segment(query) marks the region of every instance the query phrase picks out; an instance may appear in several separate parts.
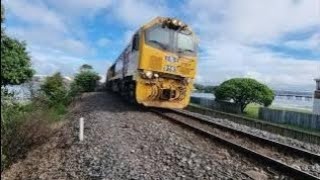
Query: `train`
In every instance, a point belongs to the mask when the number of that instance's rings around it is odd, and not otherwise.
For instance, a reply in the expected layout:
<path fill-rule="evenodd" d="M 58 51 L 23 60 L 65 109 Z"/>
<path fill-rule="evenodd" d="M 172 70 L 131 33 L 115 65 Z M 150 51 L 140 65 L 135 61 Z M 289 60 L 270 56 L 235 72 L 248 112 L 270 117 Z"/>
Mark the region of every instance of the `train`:
<path fill-rule="evenodd" d="M 134 34 L 126 47 L 107 71 L 106 78 L 106 88 L 111 91 L 118 93 L 129 101 L 149 107 L 170 108 L 182 109 L 188 105 L 193 88 L 193 84 L 195 79 L 197 63 L 198 39 L 194 32 L 187 24 L 176 18 L 164 17 L 157 17 L 140 27 Z"/>

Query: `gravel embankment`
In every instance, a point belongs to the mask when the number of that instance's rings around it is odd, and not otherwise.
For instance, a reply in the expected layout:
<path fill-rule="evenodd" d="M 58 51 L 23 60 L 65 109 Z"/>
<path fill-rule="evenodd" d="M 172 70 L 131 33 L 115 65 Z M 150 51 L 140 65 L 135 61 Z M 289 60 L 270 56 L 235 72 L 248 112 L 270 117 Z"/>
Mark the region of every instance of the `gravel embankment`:
<path fill-rule="evenodd" d="M 216 123 L 242 131 L 248 133 L 264 138 L 265 138 L 278 142 L 285 144 L 303 149 L 316 153 L 320 155 L 320 145 L 303 142 L 289 137 L 287 137 L 277 134 L 272 133 L 258 129 L 250 127 L 240 124 L 230 121 L 227 119 L 216 118 L 201 114 L 193 112 L 182 110 L 181 109 L 182 112 L 187 113 L 193 115 L 199 116 L 215 123 Z"/>
<path fill-rule="evenodd" d="M 71 121 L 65 124 L 61 131 L 46 144 L 38 148 L 35 153 L 11 168 L 1 176 L 5 179 L 48 179 L 250 179 L 282 179 L 286 178 L 274 170 L 265 166 L 257 160 L 248 159 L 241 154 L 229 149 L 222 145 L 162 118 L 139 107 L 126 104 L 115 95 L 101 92 L 86 94 L 73 109 Z M 82 115 L 85 119 L 84 142 L 78 142 L 78 120 Z"/>
<path fill-rule="evenodd" d="M 240 134 L 234 133 L 229 132 L 214 126 L 211 126 L 207 124 L 189 117 L 186 117 L 171 111 L 166 112 L 162 112 L 167 116 L 171 117 L 180 121 L 184 123 L 190 124 L 195 127 L 205 130 L 219 136 L 232 142 L 243 146 L 254 151 L 264 155 L 275 159 L 305 172 L 320 178 L 320 164 L 317 160 L 304 157 L 299 154 L 292 153 L 288 153 L 288 151 L 284 151 L 280 149 L 269 144 L 266 144 L 251 138 L 246 137 Z M 191 114 L 189 112 L 181 111 L 187 114 Z M 214 121 L 209 120 L 213 123 Z M 196 116 L 199 117 L 199 115 Z"/>

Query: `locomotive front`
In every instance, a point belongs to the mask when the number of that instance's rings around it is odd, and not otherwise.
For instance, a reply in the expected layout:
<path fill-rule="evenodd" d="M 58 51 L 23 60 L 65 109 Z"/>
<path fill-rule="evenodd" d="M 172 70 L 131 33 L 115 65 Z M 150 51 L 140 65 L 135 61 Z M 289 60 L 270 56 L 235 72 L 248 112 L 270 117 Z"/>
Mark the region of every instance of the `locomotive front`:
<path fill-rule="evenodd" d="M 135 91 L 136 101 L 146 106 L 150 106 L 168 108 L 183 108 L 187 106 L 189 102 L 195 76 L 196 72 L 197 56 L 197 39 L 193 31 L 185 24 L 177 19 L 167 18 L 157 18 L 141 28 L 139 44 L 140 53 L 138 68 L 138 72 L 136 76 L 136 87 Z"/>

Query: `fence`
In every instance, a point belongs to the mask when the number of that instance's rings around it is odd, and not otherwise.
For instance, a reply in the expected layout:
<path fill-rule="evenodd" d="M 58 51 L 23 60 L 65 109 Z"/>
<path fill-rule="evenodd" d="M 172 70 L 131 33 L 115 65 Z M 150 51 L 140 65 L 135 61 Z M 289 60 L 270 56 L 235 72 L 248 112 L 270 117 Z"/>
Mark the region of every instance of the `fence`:
<path fill-rule="evenodd" d="M 287 127 L 287 126 L 262 120 L 254 119 L 238 115 L 223 112 L 197 106 L 191 105 L 187 106 L 187 110 L 198 113 L 217 118 L 223 118 L 227 119 L 236 123 L 242 124 L 247 126 L 259 129 L 284 136 L 290 137 L 302 141 L 316 144 L 320 144 L 320 135 L 319 133 L 311 132 L 307 130 L 298 130 L 291 127 Z"/>
<path fill-rule="evenodd" d="M 320 115 L 308 113 L 290 111 L 286 110 L 271 109 L 269 108 L 261 107 L 259 110 L 259 119 L 260 119 L 271 122 L 286 124 L 294 125 L 299 126 L 305 128 L 316 129 L 320 130 Z"/>
<path fill-rule="evenodd" d="M 201 106 L 225 112 L 234 113 L 240 113 L 241 111 L 239 106 L 233 103 L 221 101 L 216 101 L 212 99 L 203 98 L 197 97 L 191 97 L 191 103 L 201 105 Z"/>

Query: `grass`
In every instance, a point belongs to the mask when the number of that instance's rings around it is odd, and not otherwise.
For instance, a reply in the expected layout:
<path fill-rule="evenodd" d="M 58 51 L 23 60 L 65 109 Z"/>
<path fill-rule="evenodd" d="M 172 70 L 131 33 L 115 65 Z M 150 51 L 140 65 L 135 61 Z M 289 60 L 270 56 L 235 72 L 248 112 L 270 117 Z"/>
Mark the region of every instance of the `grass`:
<path fill-rule="evenodd" d="M 252 103 L 248 105 L 247 106 L 244 111 L 244 114 L 243 115 L 247 117 L 258 119 L 259 112 L 259 108 L 262 106 L 257 104 Z"/>
<path fill-rule="evenodd" d="M 254 118 L 258 119 L 259 117 L 259 108 L 264 106 L 258 104 L 252 103 L 250 104 L 245 108 L 244 113 L 243 115 L 247 117 Z M 271 109 L 282 110 L 298 112 L 307 113 L 313 113 L 309 110 L 295 108 L 291 108 L 275 107 L 268 107 Z"/>
<path fill-rule="evenodd" d="M 311 110 L 303 109 L 295 108 L 291 108 L 277 107 L 271 106 L 273 107 L 268 107 L 271 109 L 284 110 L 288 111 L 292 111 L 306 113 L 312 113 L 312 111 Z"/>
<path fill-rule="evenodd" d="M 67 108 L 64 104 L 59 104 L 51 107 L 41 102 L 32 102 L 27 104 L 19 104 L 6 106 L 1 108 L 1 172 L 7 167 L 18 159 L 23 158 L 24 156 L 32 146 L 43 143 L 47 139 L 50 134 L 52 130 L 52 125 L 56 122 L 62 120 L 67 113 Z"/>
<path fill-rule="evenodd" d="M 313 133 L 319 135 L 320 135 L 320 134 L 319 130 L 311 129 L 289 124 L 281 124 L 269 122 L 264 121 L 258 118 L 259 110 L 260 106 L 261 108 L 262 106 L 258 104 L 252 103 L 247 106 L 244 111 L 244 114 L 234 114 L 237 115 L 242 116 L 250 118 L 252 118 L 251 120 L 261 121 L 279 126 L 286 128 L 294 129 L 297 130 L 305 132 Z M 288 108 L 284 109 L 281 110 L 286 110 L 297 111 L 296 109 Z M 197 104 L 192 104 L 192 106 L 198 107 L 202 108 L 203 107 Z M 299 112 L 304 112 L 303 110 Z M 274 108 L 277 109 L 281 109 L 279 108 Z M 308 112 L 310 111 L 305 111 Z M 231 112 L 230 114 L 232 114 Z"/>
<path fill-rule="evenodd" d="M 259 119 L 259 108 L 262 107 L 261 105 L 253 103 L 251 103 L 245 108 L 244 113 L 243 115 L 250 118 Z M 289 128 L 300 130 L 300 131 L 311 132 L 318 134 L 319 134 L 319 130 L 312 129 L 300 127 L 300 126 L 289 124 L 284 123 L 282 124 L 278 124 Z M 301 109 L 291 108 L 273 107 L 268 107 L 271 109 L 283 110 L 299 112 L 306 113 L 310 113 L 312 112 L 307 110 Z"/>

